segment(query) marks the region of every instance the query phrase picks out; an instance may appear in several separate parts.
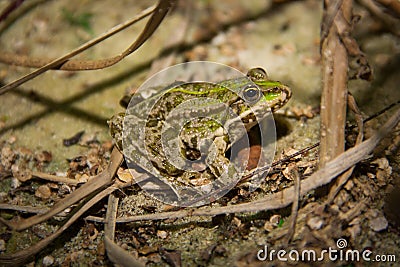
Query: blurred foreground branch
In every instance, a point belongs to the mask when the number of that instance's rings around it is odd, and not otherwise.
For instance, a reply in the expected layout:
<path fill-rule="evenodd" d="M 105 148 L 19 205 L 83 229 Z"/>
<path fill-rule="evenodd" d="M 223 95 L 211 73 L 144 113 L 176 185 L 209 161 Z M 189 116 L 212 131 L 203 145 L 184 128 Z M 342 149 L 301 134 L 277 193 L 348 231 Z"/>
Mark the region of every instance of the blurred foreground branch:
<path fill-rule="evenodd" d="M 136 50 L 152 35 L 173 5 L 177 1 L 173 0 L 166 1 L 160 0 L 157 6 L 153 6 L 145 10 L 129 21 L 115 27 L 98 37 L 86 43 L 69 53 L 49 62 L 45 60 L 36 59 L 3 52 L 0 53 L 0 62 L 15 65 L 20 65 L 28 67 L 40 67 L 40 68 L 0 88 L 0 95 L 20 85 L 51 69 L 72 70 L 89 70 L 105 68 L 114 65 Z M 93 46 L 128 27 L 147 16 L 151 14 L 153 13 L 142 32 L 132 45 L 120 54 L 111 58 L 96 60 L 70 60 L 71 58 Z"/>

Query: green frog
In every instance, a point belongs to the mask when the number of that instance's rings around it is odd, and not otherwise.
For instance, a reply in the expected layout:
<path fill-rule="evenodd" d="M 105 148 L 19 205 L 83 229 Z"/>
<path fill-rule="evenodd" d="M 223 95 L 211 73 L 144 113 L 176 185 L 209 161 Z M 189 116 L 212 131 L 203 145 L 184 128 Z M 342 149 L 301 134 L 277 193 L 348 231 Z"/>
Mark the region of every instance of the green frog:
<path fill-rule="evenodd" d="M 270 80 L 263 68 L 254 68 L 249 70 L 246 76 L 235 78 L 215 83 L 201 82 L 177 82 L 165 87 L 151 88 L 155 93 L 145 100 L 141 100 L 136 94 L 130 99 L 131 104 L 124 113 L 117 114 L 109 120 L 110 131 L 119 150 L 125 155 L 128 165 L 132 164 L 139 167 L 169 186 L 173 192 L 174 199 L 180 199 L 184 194 L 188 199 L 199 193 L 210 192 L 216 187 L 212 183 L 219 179 L 218 183 L 224 185 L 238 179 L 238 175 L 243 172 L 247 162 L 232 162 L 227 156 L 227 150 L 230 155 L 237 154 L 238 150 L 233 149 L 235 144 L 245 135 L 247 131 L 261 120 L 286 104 L 292 95 L 289 87 L 277 81 Z"/>

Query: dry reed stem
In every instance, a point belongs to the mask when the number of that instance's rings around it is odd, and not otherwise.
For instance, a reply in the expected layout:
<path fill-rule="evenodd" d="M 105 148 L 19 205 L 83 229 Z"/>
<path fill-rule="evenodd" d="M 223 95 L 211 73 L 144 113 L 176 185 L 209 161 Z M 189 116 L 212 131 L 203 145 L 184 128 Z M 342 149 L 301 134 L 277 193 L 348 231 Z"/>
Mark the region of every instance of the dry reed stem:
<path fill-rule="evenodd" d="M 320 151 L 320 161 L 319 166 L 321 167 L 344 151 L 344 140 L 345 136 L 344 132 L 346 115 L 348 57 L 346 48 L 341 39 L 341 34 L 348 33 L 350 29 L 352 2 L 351 0 L 342 1 L 324 0 L 324 13 L 321 32 L 321 51 L 323 67 L 322 75 L 323 83 L 323 90 L 321 100 L 321 127 L 320 132 L 321 136 Z"/>

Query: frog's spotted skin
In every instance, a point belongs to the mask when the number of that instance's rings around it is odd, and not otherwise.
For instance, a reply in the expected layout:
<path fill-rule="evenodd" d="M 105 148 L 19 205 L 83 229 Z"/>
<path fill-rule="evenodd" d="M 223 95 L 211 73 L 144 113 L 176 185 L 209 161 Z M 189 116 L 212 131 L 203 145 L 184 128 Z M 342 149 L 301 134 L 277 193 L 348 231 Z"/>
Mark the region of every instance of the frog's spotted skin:
<path fill-rule="evenodd" d="M 180 185 L 195 186 L 203 186 L 209 184 L 217 177 L 223 173 L 232 174 L 229 160 L 225 157 L 225 152 L 246 132 L 240 129 L 247 130 L 257 123 L 257 119 L 262 119 L 286 104 L 291 96 L 291 90 L 279 82 L 268 80 L 266 73 L 261 67 L 249 70 L 246 77 L 222 81 L 216 84 L 204 82 L 179 83 L 165 88 L 159 88 L 159 93 L 127 109 L 125 120 L 118 114 L 109 121 L 110 129 L 118 147 L 130 160 L 155 176 L 160 175 L 170 182 Z M 173 163 L 165 150 L 163 140 L 175 149 Z M 202 152 L 208 152 L 213 155 L 211 161 L 209 156 L 202 158 Z M 175 137 L 169 137 L 172 130 L 177 133 Z M 233 112 L 235 116 L 229 115 L 228 109 Z M 178 123 L 184 121 L 183 126 Z M 197 114 L 206 114 L 201 117 Z M 180 161 L 184 162 L 179 166 Z"/>

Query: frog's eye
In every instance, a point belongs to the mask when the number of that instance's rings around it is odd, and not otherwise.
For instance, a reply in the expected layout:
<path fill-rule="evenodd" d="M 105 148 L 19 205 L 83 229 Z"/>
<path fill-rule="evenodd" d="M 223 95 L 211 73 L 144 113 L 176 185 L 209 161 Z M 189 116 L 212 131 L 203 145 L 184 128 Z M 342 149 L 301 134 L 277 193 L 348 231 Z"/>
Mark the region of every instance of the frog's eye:
<path fill-rule="evenodd" d="M 261 68 L 252 68 L 247 72 L 247 76 L 253 81 L 255 82 L 258 81 L 264 81 L 268 79 L 268 76 L 265 70 Z"/>
<path fill-rule="evenodd" d="M 243 92 L 243 97 L 245 101 L 249 103 L 253 103 L 259 100 L 261 95 L 261 93 L 259 88 L 253 85 L 250 85 L 250 86 L 244 89 Z"/>

